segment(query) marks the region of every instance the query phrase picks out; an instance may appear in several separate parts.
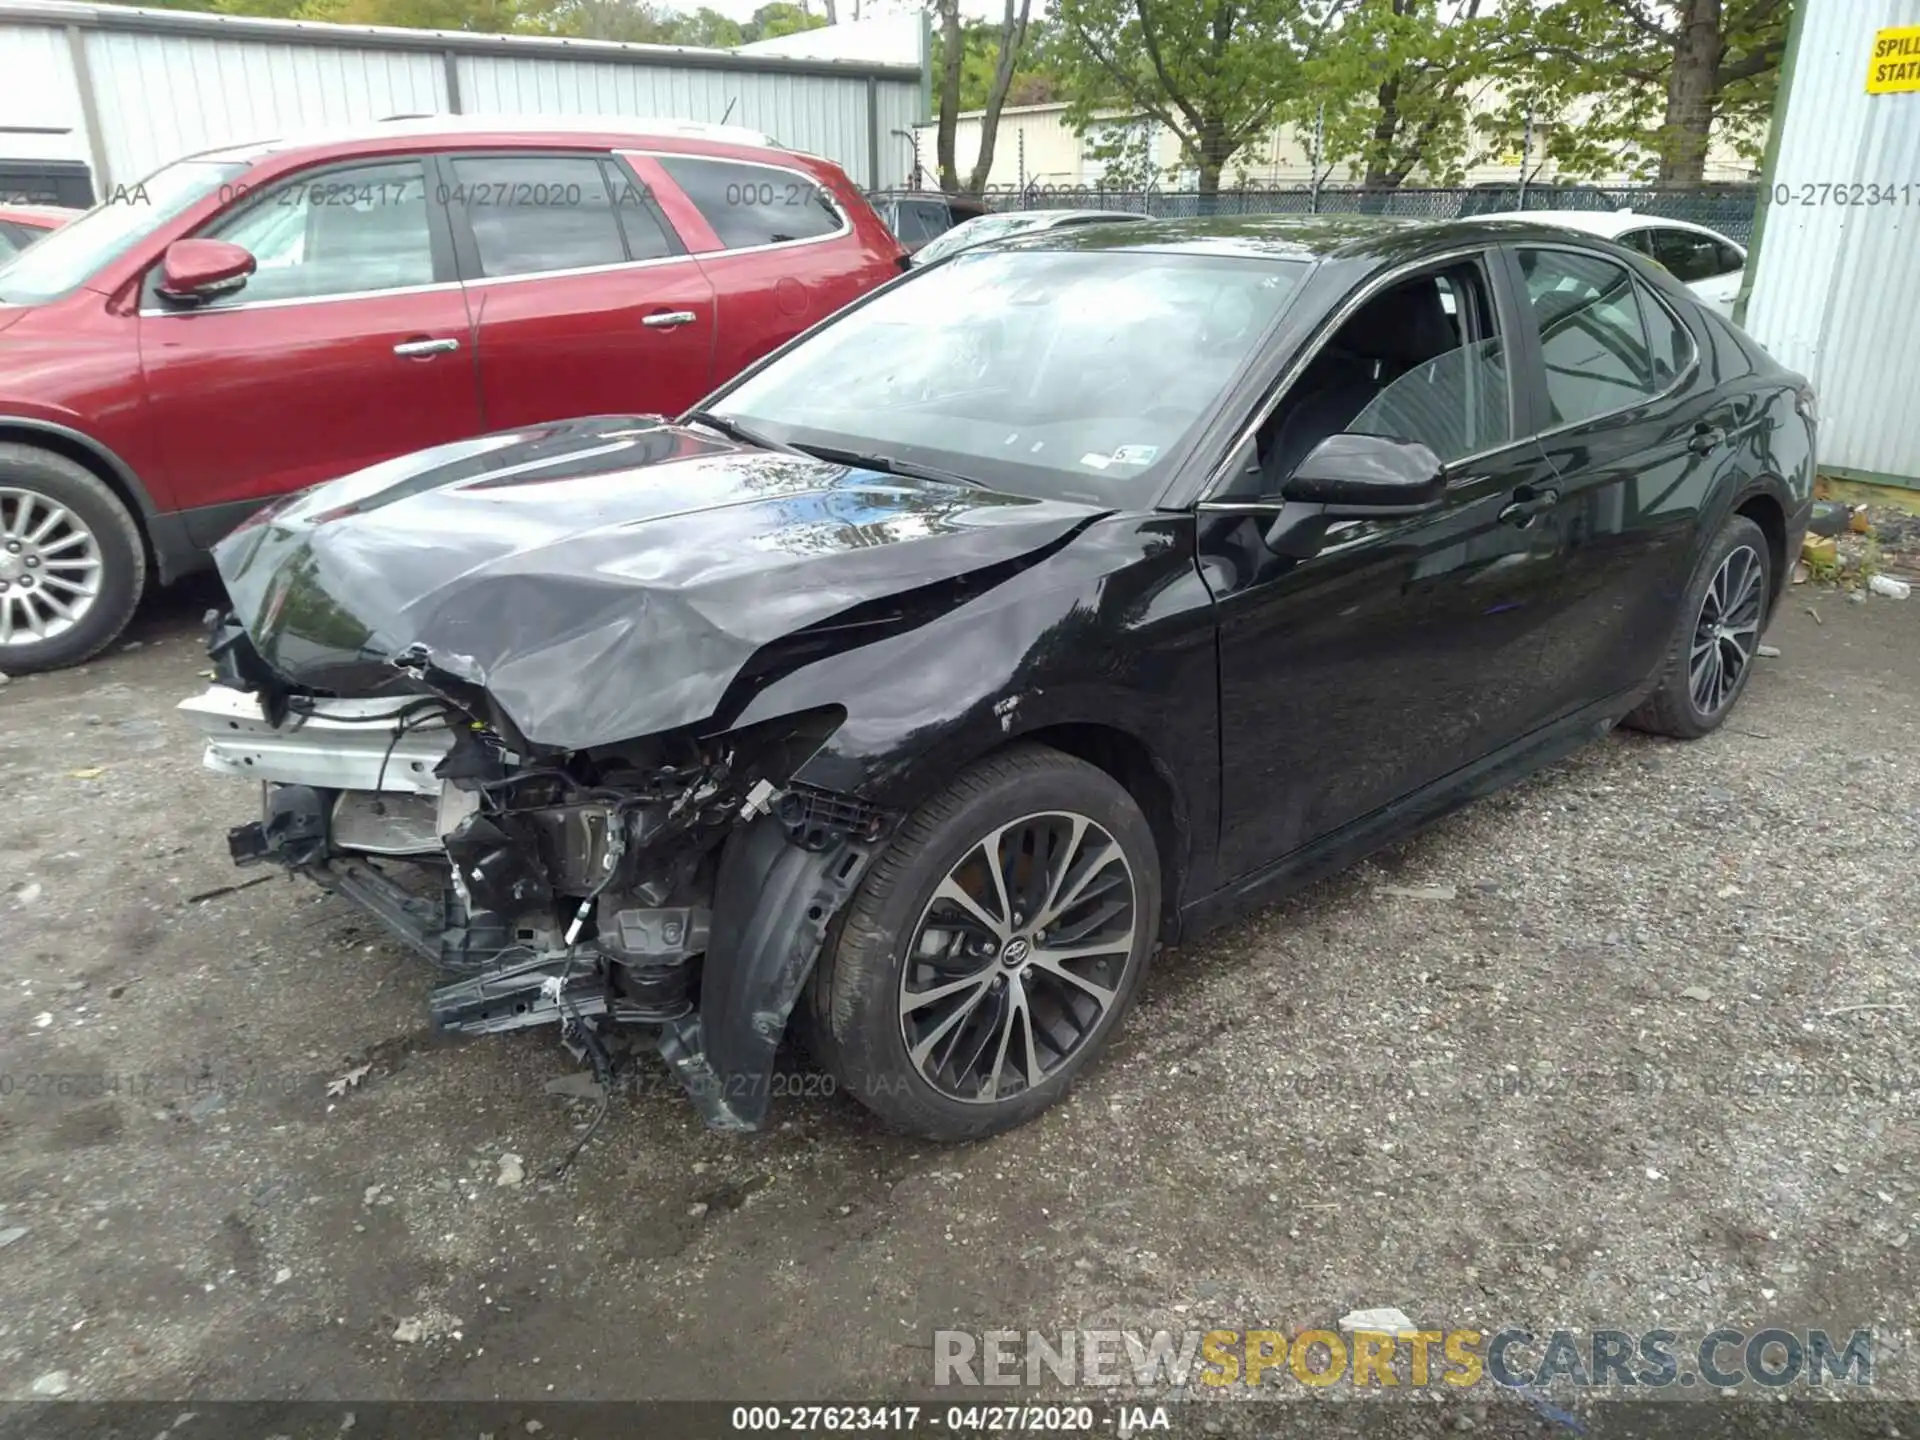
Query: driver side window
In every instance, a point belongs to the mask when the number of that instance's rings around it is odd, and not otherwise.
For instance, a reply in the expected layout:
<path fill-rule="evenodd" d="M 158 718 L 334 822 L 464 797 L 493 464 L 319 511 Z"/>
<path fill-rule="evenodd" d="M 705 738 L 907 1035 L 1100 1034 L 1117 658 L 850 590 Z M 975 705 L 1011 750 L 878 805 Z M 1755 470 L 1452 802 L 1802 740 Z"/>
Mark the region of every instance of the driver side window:
<path fill-rule="evenodd" d="M 1332 434 L 1355 433 L 1426 444 L 1446 463 L 1502 445 L 1512 438 L 1511 389 L 1505 340 L 1500 336 L 1486 272 L 1475 260 L 1401 281 L 1368 300 L 1321 348 L 1259 432 L 1257 469 L 1236 485 L 1236 498 L 1276 494 L 1307 454 Z"/>
<path fill-rule="evenodd" d="M 258 269 L 229 300 L 204 307 L 351 294 L 428 284 L 435 280 L 424 166 L 417 160 L 326 171 L 292 178 L 269 189 L 238 213 L 219 222 L 206 234 L 243 247 L 255 256 Z"/>

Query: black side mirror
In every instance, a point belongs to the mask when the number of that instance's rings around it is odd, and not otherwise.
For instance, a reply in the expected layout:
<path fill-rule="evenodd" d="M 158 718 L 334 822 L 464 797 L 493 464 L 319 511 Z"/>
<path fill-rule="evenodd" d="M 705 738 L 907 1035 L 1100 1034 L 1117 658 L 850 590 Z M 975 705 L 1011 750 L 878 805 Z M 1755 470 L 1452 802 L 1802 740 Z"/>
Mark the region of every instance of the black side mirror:
<path fill-rule="evenodd" d="M 1281 499 L 1323 506 L 1324 518 L 1384 518 L 1421 514 L 1443 503 L 1446 487 L 1443 463 L 1427 445 L 1370 435 L 1342 433 L 1327 437 L 1308 453 L 1282 485 Z"/>

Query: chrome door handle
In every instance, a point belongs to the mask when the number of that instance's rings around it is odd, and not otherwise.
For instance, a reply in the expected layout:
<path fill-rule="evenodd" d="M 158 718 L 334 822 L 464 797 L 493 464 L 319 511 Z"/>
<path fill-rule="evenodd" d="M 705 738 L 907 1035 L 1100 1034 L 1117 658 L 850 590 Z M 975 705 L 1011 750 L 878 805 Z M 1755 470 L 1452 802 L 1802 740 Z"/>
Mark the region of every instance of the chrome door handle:
<path fill-rule="evenodd" d="M 437 354 L 458 351 L 460 344 L 458 338 L 440 338 L 436 339 L 420 339 L 403 342 L 393 347 L 393 353 L 397 356 L 409 358 L 429 357 Z"/>
<path fill-rule="evenodd" d="M 642 324 L 650 328 L 672 328 L 695 322 L 698 317 L 691 310 L 656 312 L 643 317 Z"/>
<path fill-rule="evenodd" d="M 1499 521 L 1524 529 L 1530 528 L 1535 518 L 1558 504 L 1560 494 L 1554 489 L 1535 490 L 1527 485 L 1515 493 L 1515 498 L 1498 513 Z"/>

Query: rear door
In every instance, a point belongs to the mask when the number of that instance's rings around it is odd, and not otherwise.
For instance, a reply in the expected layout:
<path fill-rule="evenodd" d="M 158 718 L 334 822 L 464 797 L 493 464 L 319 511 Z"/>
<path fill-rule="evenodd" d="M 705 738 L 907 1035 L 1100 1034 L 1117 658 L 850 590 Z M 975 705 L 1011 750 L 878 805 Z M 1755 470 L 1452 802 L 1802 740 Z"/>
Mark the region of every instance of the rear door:
<path fill-rule="evenodd" d="M 679 413 L 709 389 L 716 318 L 713 288 L 640 181 L 609 154 L 583 151 L 473 152 L 440 156 L 440 182 L 452 223 L 455 250 L 477 338 L 479 396 L 488 429 L 502 429 L 592 414 Z"/>
<path fill-rule="evenodd" d="M 1692 335 L 1663 300 L 1619 262 L 1592 251 L 1543 245 L 1515 247 L 1515 276 L 1530 323 L 1526 335 L 1546 412 L 1541 444 L 1555 472 L 1559 503 L 1547 518 L 1557 530 L 1564 563 L 1564 606 L 1538 657 L 1542 693 L 1552 713 L 1566 713 L 1585 701 L 1630 689 L 1650 675 L 1671 635 L 1697 516 L 1731 450 L 1728 438 L 1750 420 L 1751 397 L 1725 396 L 1695 382 L 1697 359 Z"/>
<path fill-rule="evenodd" d="M 661 204 L 688 240 L 713 288 L 718 318 L 712 381 L 717 385 L 895 273 L 858 235 L 839 201 L 819 179 L 801 168 L 774 163 L 682 154 L 629 155 L 628 159 L 658 190 Z"/>
<path fill-rule="evenodd" d="M 211 543 L 254 501 L 310 485 L 399 454 L 476 434 L 481 425 L 465 297 L 455 276 L 446 217 L 432 190 L 429 161 L 414 157 L 306 170 L 245 195 L 199 233 L 240 245 L 255 255 L 258 269 L 233 295 L 187 307 L 166 302 L 157 294 L 157 267 L 144 278 L 138 331 L 139 361 L 169 483 L 204 509 L 190 519 L 196 541 Z"/>

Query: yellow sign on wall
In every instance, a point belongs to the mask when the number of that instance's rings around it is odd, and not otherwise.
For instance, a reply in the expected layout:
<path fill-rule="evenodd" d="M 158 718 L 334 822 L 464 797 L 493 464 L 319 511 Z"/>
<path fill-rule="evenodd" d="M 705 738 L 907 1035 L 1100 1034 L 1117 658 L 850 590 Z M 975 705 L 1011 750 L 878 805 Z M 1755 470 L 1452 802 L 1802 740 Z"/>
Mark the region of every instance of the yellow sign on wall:
<path fill-rule="evenodd" d="M 1866 89 L 1869 94 L 1920 92 L 1920 25 L 1882 29 L 1876 33 L 1871 53 Z"/>

